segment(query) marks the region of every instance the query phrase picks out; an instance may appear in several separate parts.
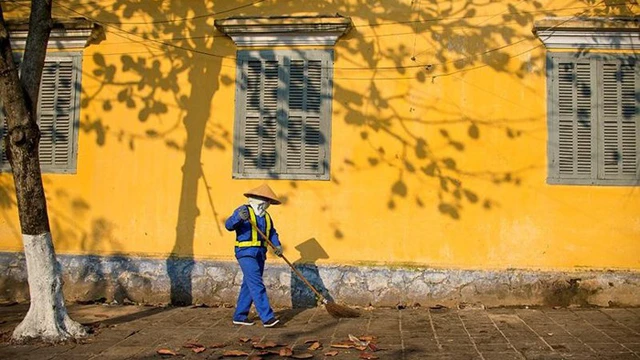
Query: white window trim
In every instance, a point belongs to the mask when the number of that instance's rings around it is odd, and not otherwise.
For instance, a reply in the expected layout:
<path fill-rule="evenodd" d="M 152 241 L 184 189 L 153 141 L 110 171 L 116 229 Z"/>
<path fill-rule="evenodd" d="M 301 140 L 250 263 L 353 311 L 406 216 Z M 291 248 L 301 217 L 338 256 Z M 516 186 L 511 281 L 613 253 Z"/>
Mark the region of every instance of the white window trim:
<path fill-rule="evenodd" d="M 605 118 L 601 116 L 600 107 L 604 97 L 600 94 L 603 78 L 597 76 L 599 70 L 593 61 L 618 60 L 625 60 L 637 62 L 639 58 L 632 53 L 622 53 L 610 54 L 600 53 L 576 54 L 572 52 L 550 52 L 547 56 L 547 121 L 548 133 L 547 152 L 548 156 L 547 183 L 551 185 L 584 185 L 607 186 L 638 186 L 640 177 L 640 167 L 637 168 L 635 178 L 627 178 L 623 179 L 605 176 L 602 172 L 604 164 L 604 155 L 602 151 L 605 139 L 601 137 L 601 132 L 605 123 Z M 555 104 L 558 100 L 554 89 L 558 80 L 553 74 L 559 61 L 586 60 L 593 64 L 593 74 L 591 90 L 593 94 L 592 117 L 596 133 L 592 140 L 592 169 L 597 169 L 588 177 L 575 176 L 559 173 L 559 145 L 558 137 L 559 125 Z M 636 128 L 637 134 L 636 141 L 640 141 L 640 128 Z"/>
<path fill-rule="evenodd" d="M 91 43 L 99 42 L 105 35 L 103 26 L 79 17 L 74 19 L 54 19 L 47 46 L 47 50 L 55 50 L 46 54 L 47 59 L 62 58 L 70 58 L 73 62 L 73 100 L 70 110 L 72 132 L 70 141 L 72 142 L 69 154 L 70 160 L 68 165 L 64 167 L 41 165 L 43 173 L 64 173 L 73 174 L 77 173 L 79 120 L 81 88 L 82 60 L 82 50 Z M 6 25 L 10 35 L 11 46 L 17 57 L 22 57 L 26 46 L 26 40 L 28 35 L 29 23 L 27 19 L 20 19 L 16 20 L 8 20 Z M 0 163 L 0 173 L 11 171 L 9 165 Z"/>
<path fill-rule="evenodd" d="M 590 18 L 586 19 L 566 18 L 547 18 L 536 22 L 535 21 L 533 31 L 548 49 L 598 49 L 621 50 L 640 50 L 640 24 L 637 18 Z"/>
<path fill-rule="evenodd" d="M 253 18 L 230 18 L 215 21 L 215 25 L 218 30 L 231 38 L 238 47 L 265 46 L 333 46 L 340 37 L 348 32 L 352 26 L 351 19 L 347 17 L 337 16 L 298 16 L 296 17 L 275 17 Z"/>
<path fill-rule="evenodd" d="M 53 61 L 61 59 L 72 61 L 72 90 L 73 94 L 71 95 L 73 100 L 70 104 L 70 119 L 71 133 L 69 139 L 70 144 L 68 156 L 69 160 L 68 164 L 64 165 L 52 165 L 41 162 L 41 167 L 42 173 L 63 174 L 77 174 L 79 125 L 80 114 L 80 106 L 82 67 L 82 52 L 54 52 L 47 54 L 45 61 Z M 2 150 L 0 150 L 0 173 L 5 172 L 10 172 L 11 170 L 8 162 L 1 162 L 2 158 Z M 39 126 L 42 120 L 38 119 Z M 0 122 L 0 128 L 3 126 Z"/>
<path fill-rule="evenodd" d="M 352 23 L 350 17 L 337 16 L 289 16 L 267 17 L 238 17 L 216 20 L 214 24 L 218 31 L 230 37 L 238 47 L 238 63 L 236 85 L 236 113 L 234 147 L 234 159 L 233 178 L 268 178 L 314 180 L 330 180 L 330 149 L 332 78 L 332 66 L 327 65 L 323 88 L 327 93 L 324 108 L 321 115 L 325 122 L 323 134 L 327 142 L 324 158 L 324 172 L 320 174 L 298 174 L 294 173 L 262 174 L 241 171 L 239 163 L 240 159 L 238 146 L 242 146 L 241 133 L 239 126 L 244 110 L 239 110 L 238 105 L 242 83 L 242 74 L 241 69 L 242 59 L 241 52 L 246 54 L 247 48 L 256 47 L 272 48 L 280 46 L 312 46 L 318 51 L 329 51 L 330 57 L 327 61 L 332 64 L 333 52 L 327 49 L 323 50 L 317 48 L 334 46 L 338 39 L 351 29 Z M 281 52 L 284 50 L 262 50 L 268 52 Z M 300 51 L 314 51 L 311 49 L 301 49 Z"/>
<path fill-rule="evenodd" d="M 102 27 L 88 20 L 82 19 L 74 19 L 70 20 L 54 20 L 54 24 L 50 34 L 47 46 L 47 50 L 64 50 L 68 51 L 76 49 L 83 49 L 93 41 L 104 37 L 104 32 Z M 7 27 L 9 31 L 11 44 L 13 50 L 21 51 L 25 50 L 28 33 L 28 20 L 7 21 Z"/>
<path fill-rule="evenodd" d="M 276 179 L 299 180 L 330 180 L 332 89 L 332 67 L 333 51 L 328 49 L 321 50 L 242 50 L 238 51 L 237 61 L 236 102 L 234 132 L 234 146 L 233 179 Z M 320 122 L 320 130 L 324 141 L 321 145 L 319 171 L 315 172 L 282 172 L 283 163 L 288 155 L 285 141 L 279 139 L 276 154 L 276 163 L 280 165 L 273 169 L 257 170 L 246 170 L 244 166 L 244 156 L 241 151 L 245 146 L 246 136 L 245 138 L 246 91 L 241 90 L 246 86 L 246 79 L 242 72 L 246 71 L 244 65 L 249 59 L 271 60 L 279 59 L 278 77 L 281 82 L 286 71 L 282 69 L 293 58 L 297 60 L 305 59 L 321 60 L 323 64 L 322 86 L 320 88 L 321 101 Z M 284 134 L 285 139 L 289 129 L 280 127 L 288 120 L 287 99 L 288 91 L 284 93 L 284 89 L 278 89 L 278 132 Z"/>

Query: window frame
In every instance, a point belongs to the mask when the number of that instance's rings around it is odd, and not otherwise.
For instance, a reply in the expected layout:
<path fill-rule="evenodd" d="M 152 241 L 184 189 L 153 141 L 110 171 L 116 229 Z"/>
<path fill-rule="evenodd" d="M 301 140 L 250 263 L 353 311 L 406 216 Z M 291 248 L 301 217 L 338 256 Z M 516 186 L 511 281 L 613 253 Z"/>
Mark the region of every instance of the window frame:
<path fill-rule="evenodd" d="M 62 52 L 51 52 L 46 55 L 45 62 L 58 59 L 71 60 L 72 64 L 72 86 L 69 113 L 70 125 L 71 126 L 68 153 L 69 159 L 66 165 L 60 166 L 45 164 L 40 164 L 42 173 L 59 174 L 73 174 L 77 173 L 78 144 L 79 130 L 80 108 L 82 73 L 82 63 L 83 57 L 81 51 L 66 51 Z M 11 172 L 10 163 L 2 161 L 4 152 L 4 147 L 0 151 L 0 173 Z M 41 78 L 40 92 L 38 108 L 38 125 L 40 128 L 40 124 L 42 93 L 42 80 Z M 0 115 L 0 129 L 4 130 L 4 116 Z M 23 52 L 16 55 L 16 61 L 20 62 L 23 56 Z M 4 141 L 1 137 L 0 141 Z"/>
<path fill-rule="evenodd" d="M 234 134 L 233 157 L 233 167 L 232 178 L 237 179 L 275 179 L 298 180 L 330 180 L 331 133 L 333 78 L 333 65 L 334 51 L 330 49 L 258 50 L 244 49 L 237 52 Z M 289 69 L 291 59 L 296 60 L 320 60 L 322 65 L 320 96 L 320 138 L 322 142 L 318 146 L 320 153 L 319 158 L 320 170 L 316 173 L 284 172 L 283 168 L 288 154 L 287 143 L 289 111 L 288 106 L 289 90 Z M 252 171 L 244 169 L 245 129 L 247 108 L 245 101 L 247 94 L 247 76 L 245 72 L 245 62 L 256 58 L 262 61 L 278 61 L 278 79 L 276 125 L 276 144 L 275 163 L 276 171 L 269 169 Z"/>
<path fill-rule="evenodd" d="M 605 163 L 603 130 L 604 126 L 603 106 L 604 88 L 603 63 L 607 61 L 633 61 L 635 65 L 635 89 L 636 106 L 635 110 L 636 132 L 636 151 L 640 152 L 640 101 L 638 97 L 640 93 L 640 55 L 635 53 L 627 52 L 616 53 L 548 52 L 546 58 L 547 98 L 547 125 L 548 129 L 547 152 L 548 159 L 547 164 L 547 183 L 553 185 L 587 185 L 610 186 L 640 186 L 640 164 L 636 164 L 636 170 L 635 179 L 631 178 L 624 179 L 606 178 L 602 169 Z M 596 129 L 592 139 L 591 161 L 591 176 L 582 178 L 574 177 L 560 173 L 559 164 L 559 150 L 560 146 L 559 133 L 559 122 L 556 87 L 559 80 L 557 76 L 557 64 L 565 60 L 575 62 L 588 60 L 594 75 L 590 78 L 591 90 L 591 111 Z M 640 162 L 640 154 L 637 154 L 637 162 Z"/>

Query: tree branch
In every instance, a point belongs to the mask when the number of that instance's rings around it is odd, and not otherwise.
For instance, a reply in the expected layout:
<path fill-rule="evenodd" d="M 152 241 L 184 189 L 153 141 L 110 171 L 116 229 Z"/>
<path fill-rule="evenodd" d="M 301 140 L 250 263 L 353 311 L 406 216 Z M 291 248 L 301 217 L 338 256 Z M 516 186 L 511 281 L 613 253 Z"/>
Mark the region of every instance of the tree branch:
<path fill-rule="evenodd" d="M 27 106 L 32 112 L 36 113 L 40 83 L 45 59 L 46 55 L 47 45 L 52 26 L 51 10 L 53 0 L 31 0 L 31 10 L 29 22 L 29 30 L 26 42 L 25 53 L 21 70 L 21 84 L 26 96 Z"/>

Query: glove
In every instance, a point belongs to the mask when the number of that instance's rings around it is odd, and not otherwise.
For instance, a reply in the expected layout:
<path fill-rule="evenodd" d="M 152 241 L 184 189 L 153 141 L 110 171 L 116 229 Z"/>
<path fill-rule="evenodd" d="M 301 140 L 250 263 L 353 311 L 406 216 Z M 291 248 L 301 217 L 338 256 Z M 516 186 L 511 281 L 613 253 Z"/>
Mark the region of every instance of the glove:
<path fill-rule="evenodd" d="M 246 207 L 242 207 L 239 211 L 238 214 L 241 220 L 245 221 L 249 219 L 249 212 L 247 208 Z"/>
<path fill-rule="evenodd" d="M 283 254 L 282 246 L 275 246 L 273 251 L 276 256 L 281 257 Z"/>

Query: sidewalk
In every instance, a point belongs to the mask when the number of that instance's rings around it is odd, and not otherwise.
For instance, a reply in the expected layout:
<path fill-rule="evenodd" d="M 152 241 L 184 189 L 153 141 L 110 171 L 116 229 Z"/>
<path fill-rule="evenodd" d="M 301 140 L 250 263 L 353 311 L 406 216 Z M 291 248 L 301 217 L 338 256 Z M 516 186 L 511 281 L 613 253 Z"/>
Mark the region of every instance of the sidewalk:
<path fill-rule="evenodd" d="M 335 320 L 322 308 L 298 310 L 286 309 L 277 312 L 283 323 L 278 328 L 264 329 L 259 321 L 253 326 L 236 326 L 231 323 L 232 308 L 181 307 L 159 307 L 92 305 L 72 305 L 68 307 L 71 317 L 96 330 L 82 343 L 55 345 L 12 345 L 5 341 L 26 312 L 28 305 L 0 306 L 0 330 L 4 342 L 0 343 L 0 359 L 274 359 L 299 358 L 330 359 L 461 359 L 507 360 L 514 359 L 640 359 L 640 308 L 510 309 L 430 309 L 425 307 L 412 309 L 375 309 L 364 312 L 361 318 Z M 364 351 L 356 349 L 348 335 L 359 337 L 363 347 L 369 342 Z M 224 357 L 235 352 L 239 357 Z M 158 351 L 170 353 L 161 356 Z M 293 358 L 287 351 L 292 348 Z"/>

